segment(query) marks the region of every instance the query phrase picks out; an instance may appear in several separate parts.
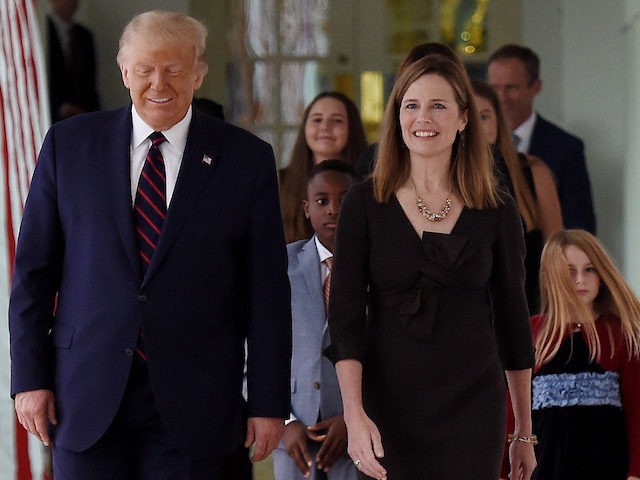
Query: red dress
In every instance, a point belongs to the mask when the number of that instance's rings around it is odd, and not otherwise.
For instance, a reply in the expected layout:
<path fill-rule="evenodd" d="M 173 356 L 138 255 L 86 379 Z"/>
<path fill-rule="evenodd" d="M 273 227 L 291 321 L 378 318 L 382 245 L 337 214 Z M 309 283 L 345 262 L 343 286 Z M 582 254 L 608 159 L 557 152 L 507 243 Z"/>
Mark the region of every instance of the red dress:
<path fill-rule="evenodd" d="M 629 476 L 640 476 L 640 359 L 629 360 L 626 347 L 621 336 L 619 319 L 614 316 L 602 316 L 595 323 L 601 346 L 600 361 L 591 361 L 585 334 L 580 331 L 569 334 L 563 339 L 560 349 L 552 359 L 534 371 L 532 394 L 533 398 L 533 433 L 538 434 L 539 444 L 536 448 L 538 467 L 531 479 L 556 480 L 625 479 Z M 544 325 L 545 316 L 535 316 L 531 320 L 534 339 Z M 611 329 L 614 348 L 612 353 L 608 331 L 608 325 Z M 503 467 L 503 476 L 508 471 Z"/>

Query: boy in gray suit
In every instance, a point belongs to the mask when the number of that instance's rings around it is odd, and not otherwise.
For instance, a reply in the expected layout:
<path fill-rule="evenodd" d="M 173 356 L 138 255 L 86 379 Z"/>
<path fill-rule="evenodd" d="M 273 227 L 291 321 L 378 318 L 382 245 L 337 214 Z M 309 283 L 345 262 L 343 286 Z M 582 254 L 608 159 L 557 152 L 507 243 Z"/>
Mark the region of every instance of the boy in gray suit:
<path fill-rule="evenodd" d="M 355 169 L 350 165 L 340 160 L 327 160 L 313 167 L 307 179 L 307 197 L 303 203 L 306 218 L 310 220 L 315 234 L 310 240 L 301 240 L 288 245 L 288 272 L 291 288 L 293 343 L 291 374 L 291 415 L 279 446 L 273 453 L 275 480 L 321 479 L 334 480 L 355 480 L 357 476 L 356 470 L 347 453 L 347 431 L 342 415 L 343 409 L 335 368 L 322 352 L 330 343 L 326 317 L 326 300 L 328 296 L 335 230 L 343 197 L 347 191 L 357 180 Z"/>

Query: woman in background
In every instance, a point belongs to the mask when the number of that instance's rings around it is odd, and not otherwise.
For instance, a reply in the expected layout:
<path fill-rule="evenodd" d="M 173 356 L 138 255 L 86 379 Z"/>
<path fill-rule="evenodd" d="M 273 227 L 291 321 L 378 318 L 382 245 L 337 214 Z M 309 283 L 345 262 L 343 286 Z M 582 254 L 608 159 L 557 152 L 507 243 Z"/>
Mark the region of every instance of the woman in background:
<path fill-rule="evenodd" d="M 525 265 L 525 290 L 531 316 L 539 312 L 539 279 L 540 257 L 544 243 L 554 234 L 563 228 L 560 204 L 552 172 L 546 164 L 539 158 L 518 153 L 513 144 L 505 119 L 502 114 L 498 98 L 493 89 L 485 82 L 478 80 L 472 80 L 471 84 L 487 141 L 491 144 L 497 167 L 497 173 L 509 188 L 516 201 L 524 225 L 526 250 Z"/>
<path fill-rule="evenodd" d="M 321 93 L 314 98 L 305 110 L 292 151 L 288 165 L 280 173 L 280 198 L 286 241 L 288 242 L 311 238 L 313 231 L 301 207 L 306 194 L 306 178 L 313 166 L 327 159 L 340 159 L 354 166 L 358 155 L 368 146 L 363 126 L 357 106 L 344 94 L 332 91 Z"/>

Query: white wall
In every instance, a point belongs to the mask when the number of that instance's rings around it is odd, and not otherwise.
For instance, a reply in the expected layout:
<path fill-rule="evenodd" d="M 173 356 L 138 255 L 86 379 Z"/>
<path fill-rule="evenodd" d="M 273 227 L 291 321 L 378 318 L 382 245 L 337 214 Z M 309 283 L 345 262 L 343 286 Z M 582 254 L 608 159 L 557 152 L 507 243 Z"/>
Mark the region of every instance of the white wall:
<path fill-rule="evenodd" d="M 640 276 L 633 274 L 632 264 L 638 262 L 637 253 L 627 247 L 633 240 L 628 233 L 628 228 L 632 223 L 628 208 L 639 198 L 629 189 L 625 190 L 625 183 L 632 179 L 627 144 L 635 137 L 629 127 L 627 111 L 634 101 L 629 101 L 629 89 L 635 77 L 626 74 L 628 68 L 638 64 L 638 55 L 630 55 L 627 38 L 631 32 L 623 33 L 625 18 L 623 1 L 603 2 L 599 0 L 538 0 L 534 2 L 523 2 L 523 43 L 531 47 L 540 55 L 543 90 L 536 101 L 536 110 L 584 140 L 598 225 L 598 236 L 621 268 L 636 287 L 640 287 Z M 636 99 L 640 92 L 636 87 Z"/>
<path fill-rule="evenodd" d="M 626 138 L 623 145 L 624 153 L 625 181 L 620 193 L 624 198 L 623 224 L 625 228 L 620 233 L 624 246 L 623 250 L 625 262 L 625 274 L 635 288 L 636 292 L 640 291 L 640 216 L 640 86 L 640 6 L 636 0 L 625 0 L 623 8 L 623 40 L 618 48 L 623 50 L 625 58 L 625 68 L 618 73 L 625 80 L 625 87 L 621 93 L 624 97 L 625 107 L 621 116 L 625 125 L 623 132 Z"/>

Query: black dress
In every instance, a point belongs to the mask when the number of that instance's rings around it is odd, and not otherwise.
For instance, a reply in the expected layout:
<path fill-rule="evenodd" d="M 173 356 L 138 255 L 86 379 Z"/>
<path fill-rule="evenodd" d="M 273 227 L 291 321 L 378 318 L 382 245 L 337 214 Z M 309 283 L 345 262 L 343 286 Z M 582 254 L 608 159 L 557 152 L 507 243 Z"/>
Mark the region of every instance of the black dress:
<path fill-rule="evenodd" d="M 544 240 L 540 227 L 524 232 L 524 236 L 526 252 L 525 259 L 525 292 L 529 309 L 530 315 L 536 315 L 539 311 L 540 305 L 539 275 L 541 254 L 544 246 Z M 500 185 L 508 190 L 511 195 L 515 198 L 515 194 L 511 177 L 503 156 L 497 147 L 493 146 L 493 151 L 496 169 L 496 175 Z M 532 172 L 526 156 L 522 153 L 518 153 L 518 159 L 520 163 L 520 167 L 530 190 L 535 200 L 537 201 L 535 185 Z"/>
<path fill-rule="evenodd" d="M 534 315 L 540 312 L 540 299 L 539 276 L 541 255 L 544 245 L 544 241 L 541 229 L 537 228 L 524 233 L 526 251 L 525 260 L 525 292 L 529 308 L 530 315 Z M 522 171 L 535 200 L 537 201 L 537 197 L 532 172 L 525 155 L 520 153 L 519 155 Z"/>
<path fill-rule="evenodd" d="M 382 461 L 390 480 L 462 478 L 494 480 L 498 478 L 506 427 L 506 386 L 503 369 L 529 369 L 534 362 L 527 307 L 523 289 L 523 239 L 520 217 L 510 196 L 499 208 L 478 210 L 464 208 L 451 234 L 425 233 L 419 238 L 394 195 L 385 205 L 375 201 L 370 180 L 351 188 L 343 203 L 337 233 L 329 320 L 333 344 L 327 352 L 333 360 L 355 358 L 363 363 L 363 398 L 365 410 L 380 429 L 385 455 Z"/>
<path fill-rule="evenodd" d="M 538 435 L 539 445 L 535 447 L 538 465 L 531 480 L 626 480 L 629 462 L 627 438 L 623 411 L 621 407 L 617 372 L 606 370 L 595 361 L 590 360 L 590 352 L 582 334 L 578 331 L 564 340 L 558 352 L 550 362 L 542 366 L 534 378 L 534 391 L 533 430 Z"/>

